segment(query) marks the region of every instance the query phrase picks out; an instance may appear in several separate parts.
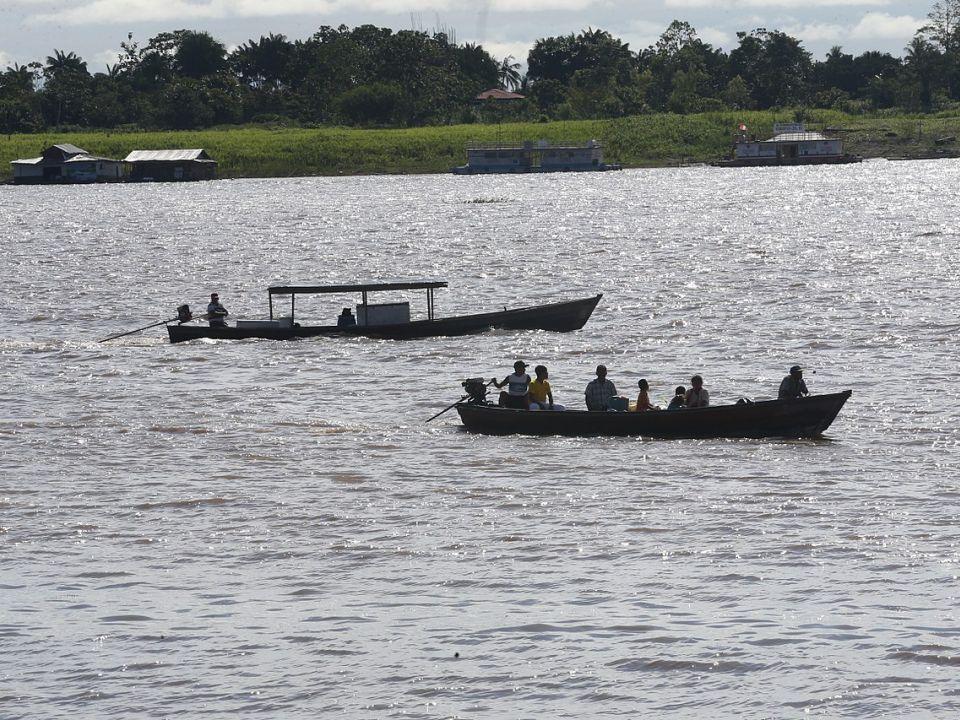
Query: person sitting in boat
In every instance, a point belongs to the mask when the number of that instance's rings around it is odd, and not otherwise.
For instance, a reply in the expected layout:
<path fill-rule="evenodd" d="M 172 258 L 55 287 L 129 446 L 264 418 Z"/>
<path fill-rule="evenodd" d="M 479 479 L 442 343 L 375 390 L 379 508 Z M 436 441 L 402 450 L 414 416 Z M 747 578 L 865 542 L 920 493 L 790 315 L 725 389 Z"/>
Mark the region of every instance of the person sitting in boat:
<path fill-rule="evenodd" d="M 352 313 L 351 309 L 346 306 L 338 317 L 337 324 L 338 327 L 350 327 L 356 325 L 356 319 Z"/>
<path fill-rule="evenodd" d="M 635 410 L 638 412 L 654 410 L 659 410 L 660 408 L 651 403 L 649 395 L 649 382 L 645 379 L 640 379 L 638 382 L 639 392 L 636 403 Z"/>
<path fill-rule="evenodd" d="M 704 408 L 709 406 L 709 394 L 707 390 L 703 385 L 703 378 L 699 375 L 694 375 L 691 379 L 691 383 L 692 387 L 686 392 L 685 399 L 685 406 L 688 408 Z"/>
<path fill-rule="evenodd" d="M 503 407 L 518 409 L 529 409 L 529 386 L 531 382 L 530 376 L 525 372 L 526 364 L 519 360 L 514 363 L 514 373 L 505 377 L 500 383 L 493 377 L 491 381 L 498 389 L 507 386 L 507 390 L 500 393 L 498 404 Z"/>
<path fill-rule="evenodd" d="M 555 403 L 553 397 L 552 392 L 548 378 L 548 369 L 543 365 L 537 365 L 535 369 L 536 378 L 529 384 L 529 393 L 530 401 L 529 408 L 532 410 L 565 410 L 564 406 Z"/>
<path fill-rule="evenodd" d="M 607 379 L 607 368 L 603 365 L 598 365 L 596 369 L 596 379 L 589 382 L 585 390 L 585 399 L 588 411 L 606 411 L 612 408 L 612 401 L 618 397 L 616 389 L 612 381 Z"/>
<path fill-rule="evenodd" d="M 668 410 L 681 409 L 685 407 L 685 402 L 686 388 L 683 386 L 677 386 L 675 390 L 675 394 L 669 403 L 667 408 Z"/>
<path fill-rule="evenodd" d="M 210 297 L 210 302 L 207 307 L 207 315 L 210 327 L 227 327 L 225 317 L 229 314 L 225 307 L 221 304 L 217 293 L 212 293 Z"/>
<path fill-rule="evenodd" d="M 802 376 L 802 367 L 795 365 L 790 368 L 788 375 L 784 377 L 779 387 L 778 395 L 778 399 L 792 399 L 807 396 L 809 393 Z"/>

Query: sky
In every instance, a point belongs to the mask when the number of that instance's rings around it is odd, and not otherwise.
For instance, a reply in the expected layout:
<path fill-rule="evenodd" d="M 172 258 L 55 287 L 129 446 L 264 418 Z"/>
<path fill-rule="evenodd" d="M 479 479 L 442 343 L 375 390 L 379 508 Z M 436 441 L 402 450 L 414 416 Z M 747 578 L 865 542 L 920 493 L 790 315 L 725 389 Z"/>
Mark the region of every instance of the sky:
<path fill-rule="evenodd" d="M 399 30 L 443 31 L 456 43 L 479 43 L 498 60 L 511 55 L 525 67 L 528 53 L 538 39 L 578 33 L 588 28 L 606 30 L 637 52 L 653 44 L 674 19 L 689 22 L 701 40 L 728 52 L 738 45 L 736 33 L 762 28 L 781 31 L 800 40 L 804 48 L 820 60 L 836 44 L 852 55 L 875 49 L 898 57 L 933 8 L 934 0 L 475 0 L 471 3 L 458 0 L 0 0 L 0 71 L 14 63 L 42 62 L 56 50 L 73 52 L 85 59 L 91 72 L 102 72 L 115 61 L 120 45 L 130 34 L 142 46 L 158 33 L 182 29 L 206 31 L 230 49 L 269 33 L 285 35 L 289 40 L 306 39 L 322 25 L 354 27 L 367 24 Z"/>

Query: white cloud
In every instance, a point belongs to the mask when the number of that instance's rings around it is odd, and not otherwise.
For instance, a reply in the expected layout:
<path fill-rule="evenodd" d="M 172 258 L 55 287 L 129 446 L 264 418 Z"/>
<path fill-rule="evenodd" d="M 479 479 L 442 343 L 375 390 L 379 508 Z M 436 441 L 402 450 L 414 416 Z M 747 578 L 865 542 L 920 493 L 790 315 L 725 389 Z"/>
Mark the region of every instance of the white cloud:
<path fill-rule="evenodd" d="M 169 0 L 162 2 L 151 0 L 81 0 L 69 9 L 60 9 L 55 12 L 34 14 L 30 20 L 35 23 L 56 22 L 71 25 L 100 24 L 127 24 L 136 22 L 242 18 L 271 17 L 297 15 L 327 15 L 356 9 L 356 4 L 350 0 L 273 0 L 266 2 L 259 0 L 207 0 L 200 2 L 190 2 L 186 0 Z M 418 0 L 406 6 L 399 6 L 395 0 L 366 0 L 364 10 L 368 12 L 408 13 L 419 11 L 436 11 L 448 9 L 449 0 Z"/>
<path fill-rule="evenodd" d="M 33 23 L 58 23 L 67 25 L 116 24 L 140 22 L 179 22 L 191 20 L 214 20 L 305 15 L 319 16 L 363 12 L 367 14 L 379 13 L 405 17 L 419 13 L 464 12 L 463 4 L 454 0 L 365 0 L 360 8 L 355 0 L 224 0 L 63 0 L 54 7 L 49 0 L 11 0 L 24 6 L 43 6 L 43 10 L 34 12 L 29 19 Z M 592 0 L 480 0 L 471 10 L 477 13 L 518 13 L 533 14 L 547 12 L 582 11 L 605 3 Z"/>
<path fill-rule="evenodd" d="M 0 70 L 6 69 L 8 66 L 12 65 L 14 61 L 12 56 L 0 50 Z"/>
<path fill-rule="evenodd" d="M 98 66 L 117 65 L 121 52 L 120 50 L 106 49 L 92 55 L 89 64 L 91 72 L 96 72 L 95 67 Z"/>
<path fill-rule="evenodd" d="M 511 42 L 487 41 L 479 44 L 497 61 L 501 61 L 508 56 L 513 56 L 514 61 L 521 64 L 521 74 L 526 73 L 526 64 L 529 52 L 532 48 L 532 44 L 525 41 Z"/>
<path fill-rule="evenodd" d="M 493 0 L 483 5 L 488 5 L 489 9 L 500 12 L 514 12 L 533 13 L 555 11 L 582 11 L 598 4 L 595 0 L 524 0 L 520 3 L 516 0 Z"/>
<path fill-rule="evenodd" d="M 885 38 L 912 37 L 918 29 L 928 23 L 926 18 L 917 19 L 911 16 L 894 16 L 884 13 L 871 13 L 866 14 L 851 30 L 850 36 L 854 38 L 868 40 L 876 38 Z"/>
<path fill-rule="evenodd" d="M 737 44 L 731 34 L 718 28 L 708 27 L 703 28 L 697 28 L 697 35 L 702 41 L 711 45 L 715 48 L 729 48 Z"/>
<path fill-rule="evenodd" d="M 785 7 L 798 10 L 798 3 L 794 0 L 664 0 L 665 7 L 678 9 L 703 8 L 714 8 L 724 10 L 733 10 L 747 8 Z M 893 0 L 803 0 L 802 9 L 821 7 L 880 6 L 890 5 Z"/>
<path fill-rule="evenodd" d="M 820 43 L 825 42 L 834 43 L 848 36 L 848 30 L 841 25 L 824 23 L 811 23 L 806 25 L 789 27 L 783 30 L 787 35 L 797 38 L 805 44 L 810 43 Z"/>

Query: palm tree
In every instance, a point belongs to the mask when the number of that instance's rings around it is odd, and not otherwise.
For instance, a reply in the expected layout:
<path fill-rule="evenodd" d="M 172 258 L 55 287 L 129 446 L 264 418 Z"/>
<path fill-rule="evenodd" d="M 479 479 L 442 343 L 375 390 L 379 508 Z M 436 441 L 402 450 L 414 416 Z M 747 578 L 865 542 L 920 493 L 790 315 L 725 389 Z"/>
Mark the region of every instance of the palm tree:
<path fill-rule="evenodd" d="M 44 70 L 44 74 L 48 77 L 52 77 L 62 72 L 74 72 L 82 74 L 88 74 L 86 62 L 72 51 L 67 53 L 60 50 L 54 50 L 54 56 L 47 56 Z"/>
<path fill-rule="evenodd" d="M 520 87 L 522 81 L 522 77 L 519 71 L 521 64 L 515 61 L 515 57 L 511 55 L 507 55 L 501 62 L 498 72 L 499 81 L 502 88 L 509 91 L 514 91 Z"/>

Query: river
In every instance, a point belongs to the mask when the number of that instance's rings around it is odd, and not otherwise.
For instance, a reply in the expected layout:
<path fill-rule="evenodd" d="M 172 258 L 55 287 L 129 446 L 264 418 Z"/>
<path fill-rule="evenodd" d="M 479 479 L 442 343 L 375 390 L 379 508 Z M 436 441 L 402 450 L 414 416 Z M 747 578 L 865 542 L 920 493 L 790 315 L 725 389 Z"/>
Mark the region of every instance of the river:
<path fill-rule="evenodd" d="M 960 711 L 958 604 L 958 337 L 960 160 L 776 169 L 687 168 L 528 176 L 396 176 L 217 181 L 198 184 L 0 187 L 0 318 L 0 714 L 5 718 L 635 718 L 948 717 Z M 516 359 L 548 365 L 557 401 L 576 408 L 598 362 L 625 395 L 644 377 L 658 403 L 699 372 L 716 403 L 772 396 L 790 364 L 802 364 L 812 393 L 853 389 L 853 396 L 823 439 L 806 441 L 493 438 L 464 433 L 454 411 L 424 422 L 460 396 L 463 378 L 505 376 Z M 436 298 L 438 315 L 474 312 L 605 293 L 589 324 L 576 333 L 511 332 L 400 342 L 367 339 L 168 343 L 162 326 L 100 344 L 99 339 L 176 316 L 177 304 L 200 310 L 215 290 L 234 319 L 265 317 L 268 285 L 448 279 Z M 298 317 L 326 324 L 358 297 L 298 301 Z M 425 298 L 412 293 L 414 314 L 425 313 Z"/>

